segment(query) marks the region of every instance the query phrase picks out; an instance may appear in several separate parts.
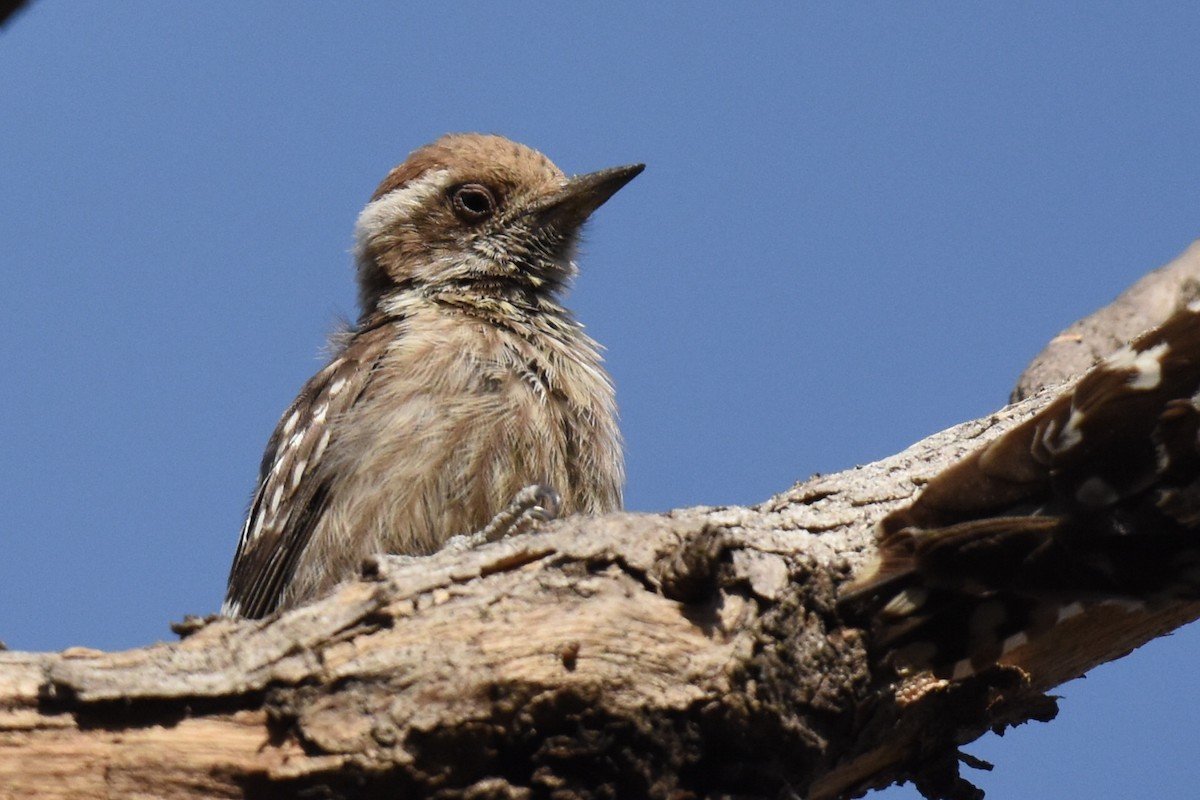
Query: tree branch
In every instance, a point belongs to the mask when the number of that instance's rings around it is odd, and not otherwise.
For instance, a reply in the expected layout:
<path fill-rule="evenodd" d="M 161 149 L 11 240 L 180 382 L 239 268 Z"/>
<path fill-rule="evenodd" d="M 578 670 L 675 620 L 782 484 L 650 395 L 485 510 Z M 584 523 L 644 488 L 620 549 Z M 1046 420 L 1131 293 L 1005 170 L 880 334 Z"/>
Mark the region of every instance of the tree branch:
<path fill-rule="evenodd" d="M 836 587 L 873 554 L 872 524 L 915 494 L 922 482 L 1042 408 L 1055 392 L 1045 391 L 988 417 L 951 428 L 875 464 L 806 481 L 756 507 L 707 508 L 562 520 L 543 531 L 475 549 L 449 549 L 425 559 L 379 557 L 362 578 L 325 599 L 268 621 L 193 620 L 180 628 L 184 640 L 126 652 L 0 653 L 0 797 L 292 797 L 318 789 L 324 796 L 553 797 L 779 796 L 844 797 L 899 780 L 912 780 L 931 798 L 979 796 L 958 774 L 957 748 L 992 728 L 1054 717 L 1055 705 L 1043 692 L 1198 616 L 1200 604 L 1183 603 L 1132 614 L 1105 605 L 1072 620 L 1070 629 L 1007 654 L 1003 664 L 960 682 L 872 674 L 862 633 L 838 617 Z M 1050 346 L 1021 381 L 1024 395 L 1041 386 L 1047 374 L 1070 375 L 1093 333 L 1108 335 L 1110 322 L 1080 327 L 1081 347 Z M 1172 304 L 1127 299 L 1158 274 L 1156 296 L 1193 279 L 1166 267 L 1123 295 L 1145 327 L 1165 319 Z M 1195 244 L 1181 260 L 1200 264 Z"/>

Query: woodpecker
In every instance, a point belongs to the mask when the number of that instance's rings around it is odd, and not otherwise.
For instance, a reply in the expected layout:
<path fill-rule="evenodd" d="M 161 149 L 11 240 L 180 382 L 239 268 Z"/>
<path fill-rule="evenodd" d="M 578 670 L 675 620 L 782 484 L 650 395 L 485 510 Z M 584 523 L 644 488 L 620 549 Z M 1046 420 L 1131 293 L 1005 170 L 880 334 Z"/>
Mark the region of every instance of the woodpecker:
<path fill-rule="evenodd" d="M 1005 653 L 1098 602 L 1137 606 L 1200 596 L 1200 303 L 1194 303 L 1101 362 L 1073 387 L 1034 416 L 933 478 L 913 503 L 889 514 L 877 527 L 878 558 L 841 591 L 841 606 L 852 615 L 865 616 L 875 651 L 900 671 L 928 669 L 944 677 L 964 677 L 994 662 Z"/>
<path fill-rule="evenodd" d="M 332 360 L 307 383 L 282 417 L 267 445 L 257 486 L 237 545 L 222 611 L 225 616 L 257 618 L 304 603 L 357 574 L 363 558 L 376 553 L 429 554 L 453 535 L 478 531 L 509 512 L 514 497 L 530 498 L 530 487 L 547 486 L 562 513 L 600 514 L 621 507 L 623 460 L 613 385 L 603 367 L 599 348 L 561 301 L 576 271 L 574 260 L 581 227 L 592 213 L 644 169 L 640 163 L 568 178 L 540 152 L 495 135 L 451 134 L 417 150 L 385 178 L 359 216 L 355 230 L 359 317 L 353 327 L 334 338 Z"/>

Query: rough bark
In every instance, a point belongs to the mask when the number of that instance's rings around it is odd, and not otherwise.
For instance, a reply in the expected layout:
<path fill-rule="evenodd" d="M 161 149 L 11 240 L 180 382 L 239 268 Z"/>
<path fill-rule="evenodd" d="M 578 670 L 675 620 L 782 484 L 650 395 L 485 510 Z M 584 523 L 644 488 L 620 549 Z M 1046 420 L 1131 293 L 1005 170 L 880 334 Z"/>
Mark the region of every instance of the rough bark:
<path fill-rule="evenodd" d="M 838 615 L 836 586 L 872 553 L 871 526 L 940 470 L 1041 408 L 1056 392 L 1045 390 L 1016 405 L 938 434 L 891 458 L 839 474 L 812 478 L 756 507 L 703 508 L 563 520 L 542 531 L 474 549 L 451 548 L 427 559 L 378 558 L 361 579 L 319 602 L 267 621 L 194 620 L 180 627 L 183 641 L 124 652 L 0 653 L 0 797 L 523 797 L 846 797 L 899 780 L 913 780 L 930 797 L 973 797 L 977 792 L 958 776 L 959 746 L 994 728 L 1053 717 L 1056 708 L 1043 692 L 1200 615 L 1200 604 L 1178 604 L 1135 614 L 1105 606 L 1074 619 L 1071 629 L 1008 654 L 1004 664 L 960 683 L 872 674 L 862 633 Z M 1109 309 L 1100 327 L 1076 327 L 1084 346 L 1127 319 L 1139 329 L 1155 324 L 1194 293 L 1190 272 L 1171 267 L 1149 275 Z M 1079 370 L 1077 347 L 1065 361 L 1054 343 L 1033 367 L 1062 378 Z M 1029 395 L 1045 379 L 1026 376 L 1019 391 Z M 1200 265 L 1195 244 L 1180 260 Z"/>

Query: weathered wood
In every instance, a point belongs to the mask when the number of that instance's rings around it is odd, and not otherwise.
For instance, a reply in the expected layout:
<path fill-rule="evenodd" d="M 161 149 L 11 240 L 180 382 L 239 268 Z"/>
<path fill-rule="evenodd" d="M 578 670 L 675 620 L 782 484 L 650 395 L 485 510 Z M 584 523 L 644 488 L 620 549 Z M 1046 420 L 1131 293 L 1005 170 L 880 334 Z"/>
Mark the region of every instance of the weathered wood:
<path fill-rule="evenodd" d="M 1009 654 L 1004 665 L 957 684 L 917 677 L 893 684 L 887 675 L 872 675 L 861 632 L 838 616 L 835 588 L 873 552 L 871 526 L 942 468 L 1031 415 L 1053 396 L 1048 392 L 931 437 L 888 459 L 835 475 L 814 477 L 756 507 L 704 508 L 559 521 L 544 531 L 473 549 L 451 548 L 426 559 L 379 557 L 364 577 L 323 600 L 269 621 L 193 621 L 182 641 L 124 652 L 0 653 L 0 798 L 293 797 L 310 790 L 322 796 L 554 797 L 846 796 L 908 778 L 932 796 L 969 797 L 974 790 L 957 776 L 956 748 L 994 727 L 1053 717 L 1054 703 L 1043 692 L 1200 615 L 1200 604 L 1180 604 L 1134 615 L 1104 606 L 1073 619 L 1071 628 Z"/>

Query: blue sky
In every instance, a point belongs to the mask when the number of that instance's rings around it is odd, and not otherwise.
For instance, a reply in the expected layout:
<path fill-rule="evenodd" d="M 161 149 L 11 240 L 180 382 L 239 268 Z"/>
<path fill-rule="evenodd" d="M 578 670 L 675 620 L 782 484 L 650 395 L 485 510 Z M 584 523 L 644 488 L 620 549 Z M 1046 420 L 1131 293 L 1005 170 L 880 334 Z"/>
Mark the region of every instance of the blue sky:
<path fill-rule="evenodd" d="M 351 224 L 379 180 L 412 149 L 451 130 L 497 131 L 542 150 L 569 173 L 643 160 L 648 169 L 595 216 L 570 304 L 606 349 L 618 389 L 628 450 L 629 509 L 758 502 L 815 472 L 831 472 L 889 454 L 932 432 L 999 407 L 1025 363 L 1062 327 L 1108 301 L 1142 273 L 1171 259 L 1200 234 L 1200 6 L 1179 3 L 827 4 L 499 4 L 69 3 L 39 0 L 0 33 L 0 249 L 6 265 L 0 297 L 0 361 L 7 386 L 0 416 L 0 638 L 16 649 L 127 648 L 170 637 L 168 621 L 216 610 L 263 446 L 279 415 L 311 372 L 339 315 L 352 316 Z M 993 799 L 1189 796 L 1200 778 L 1192 732 L 1200 694 L 1191 678 L 1200 636 L 1188 628 L 1062 689 L 1060 720 L 984 740 L 968 750 L 999 765 L 974 777 Z M 915 798 L 909 787 L 880 796 Z"/>

